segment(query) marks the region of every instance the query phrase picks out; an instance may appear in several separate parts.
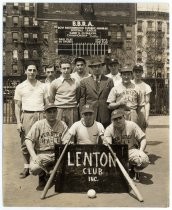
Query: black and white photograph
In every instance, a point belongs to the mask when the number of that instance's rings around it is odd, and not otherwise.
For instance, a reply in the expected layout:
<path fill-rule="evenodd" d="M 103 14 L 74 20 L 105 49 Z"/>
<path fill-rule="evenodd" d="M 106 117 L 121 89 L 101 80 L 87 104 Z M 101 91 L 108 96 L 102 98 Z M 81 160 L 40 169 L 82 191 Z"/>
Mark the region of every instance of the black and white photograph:
<path fill-rule="evenodd" d="M 2 55 L 1 59 L 2 75 L 2 130 L 1 134 L 2 160 L 2 202 L 1 207 L 45 207 L 68 208 L 72 207 L 107 208 L 111 207 L 118 208 L 134 207 L 165 208 L 170 207 L 170 145 L 169 141 L 170 99 L 170 17 L 171 2 L 167 1 L 72 1 L 35 2 L 31 1 L 8 1 L 1 3 L 2 13 Z"/>

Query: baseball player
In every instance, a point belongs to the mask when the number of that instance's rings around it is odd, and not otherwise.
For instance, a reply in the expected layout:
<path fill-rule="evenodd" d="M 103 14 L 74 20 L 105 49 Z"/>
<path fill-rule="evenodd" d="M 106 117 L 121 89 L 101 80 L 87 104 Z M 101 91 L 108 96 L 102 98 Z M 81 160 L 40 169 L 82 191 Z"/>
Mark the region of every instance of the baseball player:
<path fill-rule="evenodd" d="M 50 103 L 55 103 L 53 104 L 57 105 L 58 111 L 58 119 L 60 119 L 66 122 L 66 124 L 70 127 L 74 122 L 78 121 L 79 117 L 78 114 L 78 104 L 80 91 L 80 87 L 78 82 L 75 78 L 71 78 L 71 62 L 66 59 L 62 59 L 60 65 L 62 75 L 58 78 L 53 81 L 50 86 L 50 95 L 49 99 Z"/>
<path fill-rule="evenodd" d="M 122 80 L 121 76 L 119 72 L 119 63 L 117 59 L 111 58 L 110 58 L 107 63 L 107 67 L 109 71 L 110 69 L 110 73 L 106 75 L 108 77 L 112 79 L 113 79 L 114 85 L 115 86 L 119 84 Z"/>
<path fill-rule="evenodd" d="M 44 118 L 43 114 L 44 104 L 47 103 L 47 97 L 45 87 L 45 85 L 36 79 L 37 71 L 37 69 L 35 63 L 31 62 L 30 62 L 25 71 L 26 76 L 27 74 L 27 79 L 23 82 L 20 84 L 16 86 L 14 98 L 15 102 L 15 114 L 17 121 L 17 129 L 20 134 L 21 140 L 21 148 L 23 156 L 24 162 L 24 168 L 23 172 L 20 173 L 20 178 L 24 178 L 28 176 L 29 174 L 29 164 L 30 156 L 28 152 L 24 141 L 25 137 L 33 124 L 38 120 Z"/>
<path fill-rule="evenodd" d="M 76 143 L 79 144 L 96 144 L 101 143 L 103 142 L 104 128 L 102 124 L 94 120 L 94 111 L 92 106 L 88 104 L 87 104 L 83 106 L 81 114 L 82 114 L 82 117 L 80 121 L 76 122 L 72 125 L 68 131 L 68 135 L 66 135 L 66 139 L 63 139 L 64 142 L 66 142 L 73 137 L 77 138 L 76 139 Z"/>
<path fill-rule="evenodd" d="M 55 159 L 55 155 L 54 151 L 55 147 L 55 144 L 60 144 L 62 143 L 62 139 L 65 134 L 67 130 L 67 125 L 62 121 L 57 119 L 57 109 L 56 105 L 52 104 L 47 104 L 44 109 L 46 118 L 38 121 L 33 125 L 26 137 L 25 141 L 26 145 L 31 157 L 30 166 L 30 173 L 33 175 L 39 175 L 39 184 L 37 188 L 35 189 L 39 190 L 43 190 L 45 185 L 46 185 L 47 177 L 46 173 L 48 173 L 54 164 Z"/>
<path fill-rule="evenodd" d="M 137 123 L 138 125 L 138 114 L 137 114 L 142 107 L 144 107 L 144 99 L 143 95 L 140 90 L 136 85 L 131 82 L 132 76 L 132 69 L 129 67 L 123 67 L 121 70 L 121 72 L 122 82 L 118 85 L 112 88 L 112 89 L 109 94 L 107 101 L 107 102 L 109 105 L 109 109 L 113 110 L 116 109 L 120 108 L 124 109 L 125 113 L 125 118 L 128 120 L 130 120 Z"/>
<path fill-rule="evenodd" d="M 125 120 L 124 115 L 124 111 L 123 111 L 119 109 L 113 111 L 111 115 L 111 119 L 112 123 L 106 128 L 104 135 L 105 138 L 109 144 L 128 144 L 129 162 L 134 168 L 135 175 L 133 180 L 138 182 L 140 178 L 139 179 L 140 174 L 139 172 L 149 164 L 149 160 L 148 156 L 144 153 L 144 151 L 146 147 L 146 141 L 145 134 L 137 124 L 131 121 L 129 121 Z"/>
<path fill-rule="evenodd" d="M 72 78 L 74 78 L 79 82 L 84 78 L 88 77 L 92 74 L 89 74 L 86 68 L 86 60 L 82 57 L 78 57 L 74 59 L 75 69 L 75 73 L 74 71 L 71 75 Z"/>
<path fill-rule="evenodd" d="M 133 72 L 134 80 L 131 81 L 140 88 L 140 90 L 144 96 L 144 98 L 145 104 L 144 109 L 140 110 L 140 112 L 138 114 L 138 123 L 142 130 L 145 132 L 148 125 L 148 121 L 150 109 L 150 95 L 152 91 L 150 86 L 144 82 L 142 81 L 143 67 L 144 66 L 139 65 L 135 65 L 133 68 Z"/>

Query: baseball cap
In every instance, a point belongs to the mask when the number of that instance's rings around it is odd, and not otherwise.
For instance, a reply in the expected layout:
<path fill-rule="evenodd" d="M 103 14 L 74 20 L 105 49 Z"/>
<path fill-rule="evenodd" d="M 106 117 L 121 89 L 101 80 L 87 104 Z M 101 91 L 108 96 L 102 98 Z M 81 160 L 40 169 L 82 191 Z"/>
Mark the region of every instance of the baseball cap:
<path fill-rule="evenodd" d="M 81 114 L 92 112 L 90 113 L 94 113 L 93 107 L 91 105 L 87 104 L 83 106 L 82 109 Z"/>
<path fill-rule="evenodd" d="M 96 57 L 94 58 L 91 60 L 90 59 L 90 64 L 87 66 L 90 67 L 95 66 L 102 65 L 102 66 L 106 64 L 98 57 Z"/>
<path fill-rule="evenodd" d="M 44 108 L 44 112 L 45 111 L 52 108 L 56 108 L 58 107 L 54 104 L 46 104 Z"/>
<path fill-rule="evenodd" d="M 120 71 L 121 73 L 124 72 L 132 72 L 132 68 L 128 66 L 123 66 L 125 67 L 122 67 Z"/>
<path fill-rule="evenodd" d="M 78 61 L 83 61 L 84 63 L 85 64 L 86 64 L 86 60 L 82 57 L 78 57 L 76 58 L 75 58 L 73 62 L 74 62 L 75 65 Z"/>
<path fill-rule="evenodd" d="M 133 67 L 133 71 L 138 70 L 143 71 L 143 66 L 139 64 L 137 64 Z"/>
<path fill-rule="evenodd" d="M 118 110 L 114 110 L 111 114 L 111 120 L 112 120 L 119 117 L 124 115 L 124 111 L 120 109 L 116 109 Z"/>
<path fill-rule="evenodd" d="M 110 65 L 111 64 L 116 64 L 114 63 L 119 64 L 118 59 L 114 58 L 110 58 L 107 63 Z"/>

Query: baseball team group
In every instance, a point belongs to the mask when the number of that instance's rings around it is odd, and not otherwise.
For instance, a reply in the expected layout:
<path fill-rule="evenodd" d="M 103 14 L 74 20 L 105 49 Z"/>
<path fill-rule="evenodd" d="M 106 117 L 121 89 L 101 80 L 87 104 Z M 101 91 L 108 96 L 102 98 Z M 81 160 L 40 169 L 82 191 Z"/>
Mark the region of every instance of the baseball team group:
<path fill-rule="evenodd" d="M 144 152 L 147 144 L 145 132 L 148 124 L 150 105 L 149 101 L 150 97 L 151 89 L 149 85 L 142 81 L 143 70 L 143 66 L 137 64 L 133 66 L 125 66 L 121 67 L 117 58 L 110 58 L 106 64 L 106 75 L 104 71 L 105 63 L 98 57 L 93 57 L 87 66 L 87 61 L 82 57 L 77 57 L 72 62 L 67 58 L 62 58 L 59 65 L 61 74 L 57 77 L 54 65 L 46 65 L 45 70 L 46 78 L 44 83 L 37 79 L 38 70 L 35 62 L 29 62 L 25 69 L 26 80 L 16 86 L 14 98 L 15 102 L 15 113 L 17 121 L 17 129 L 19 133 L 21 141 L 21 148 L 24 164 L 24 169 L 20 174 L 20 178 L 25 178 L 30 175 L 39 175 L 39 183 L 36 190 L 43 190 L 55 164 L 55 145 L 68 143 L 75 144 L 128 144 L 129 174 L 134 181 L 139 182 L 140 176 L 140 171 L 144 169 L 149 163 L 149 159 L 146 153 Z M 74 64 L 74 69 L 71 65 Z"/>

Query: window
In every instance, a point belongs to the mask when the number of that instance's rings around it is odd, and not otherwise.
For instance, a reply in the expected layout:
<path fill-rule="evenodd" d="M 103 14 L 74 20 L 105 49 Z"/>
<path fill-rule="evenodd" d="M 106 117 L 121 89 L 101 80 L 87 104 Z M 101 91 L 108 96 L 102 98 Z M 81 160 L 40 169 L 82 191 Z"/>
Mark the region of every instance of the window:
<path fill-rule="evenodd" d="M 38 56 L 37 50 L 34 49 L 33 52 L 33 58 L 35 58 L 35 60 Z"/>
<path fill-rule="evenodd" d="M 33 18 L 33 26 L 37 26 L 38 25 L 38 21 L 35 20 L 35 18 Z"/>
<path fill-rule="evenodd" d="M 12 74 L 17 74 L 18 72 L 18 67 L 15 63 L 13 66 L 12 64 Z"/>
<path fill-rule="evenodd" d="M 152 21 L 148 21 L 147 24 L 147 26 L 148 30 L 152 30 L 153 28 L 153 22 Z"/>
<path fill-rule="evenodd" d="M 29 3 L 25 3 L 25 10 L 28 11 L 29 11 L 29 8 L 30 4 Z"/>
<path fill-rule="evenodd" d="M 3 21 L 4 25 L 6 22 L 6 18 L 7 17 L 3 16 Z"/>
<path fill-rule="evenodd" d="M 142 62 L 142 53 L 143 52 L 139 51 L 137 53 L 137 62 L 139 62 L 137 63 Z"/>
<path fill-rule="evenodd" d="M 14 16 L 12 19 L 13 23 L 14 26 L 18 26 L 19 22 L 19 17 L 18 16 Z"/>
<path fill-rule="evenodd" d="M 160 21 L 158 21 L 158 29 L 157 27 L 158 31 L 162 31 L 162 22 Z"/>
<path fill-rule="evenodd" d="M 33 34 L 33 39 L 36 39 L 36 41 L 38 37 L 37 34 Z"/>
<path fill-rule="evenodd" d="M 24 33 L 23 36 L 24 41 L 28 41 L 29 39 L 29 34 L 28 33 Z"/>
<path fill-rule="evenodd" d="M 121 39 L 121 32 L 117 32 L 117 39 Z"/>
<path fill-rule="evenodd" d="M 126 34 L 127 40 L 131 40 L 132 38 L 132 34 L 129 30 Z"/>
<path fill-rule="evenodd" d="M 18 61 L 18 51 L 17 50 L 13 50 L 13 59 L 17 59 Z"/>
<path fill-rule="evenodd" d="M 138 32 L 142 32 L 142 21 L 138 21 L 138 23 L 137 28 Z"/>
<path fill-rule="evenodd" d="M 12 38 L 13 42 L 17 42 L 18 40 L 18 32 L 13 32 L 12 34 Z"/>
<path fill-rule="evenodd" d="M 142 45 L 143 37 L 141 36 L 137 36 L 137 47 L 142 47 Z"/>
<path fill-rule="evenodd" d="M 132 41 L 126 41 L 126 50 L 131 50 L 132 49 L 131 42 Z"/>
<path fill-rule="evenodd" d="M 24 25 L 27 26 L 29 25 L 29 17 L 24 17 Z"/>
<path fill-rule="evenodd" d="M 49 9 L 49 3 L 44 3 L 43 6 L 43 10 L 46 11 Z"/>
<path fill-rule="evenodd" d="M 48 40 L 48 34 L 44 34 L 43 37 L 43 39 Z"/>
<path fill-rule="evenodd" d="M 24 50 L 24 59 L 28 59 L 29 57 L 28 50 Z"/>
<path fill-rule="evenodd" d="M 18 9 L 18 3 L 14 3 L 13 7 L 14 9 Z"/>

